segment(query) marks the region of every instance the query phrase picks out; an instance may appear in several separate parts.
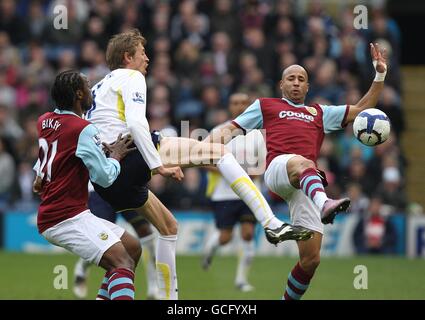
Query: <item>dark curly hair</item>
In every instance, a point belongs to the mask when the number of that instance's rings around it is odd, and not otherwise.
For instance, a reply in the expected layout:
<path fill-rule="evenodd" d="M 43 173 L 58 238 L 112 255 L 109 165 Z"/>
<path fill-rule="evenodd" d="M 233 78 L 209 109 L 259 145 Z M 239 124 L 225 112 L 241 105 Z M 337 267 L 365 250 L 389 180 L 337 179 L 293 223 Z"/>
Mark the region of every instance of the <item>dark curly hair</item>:
<path fill-rule="evenodd" d="M 76 99 L 76 90 L 84 90 L 84 81 L 79 71 L 75 70 L 68 70 L 60 73 L 56 76 L 54 83 L 51 90 L 51 95 L 56 104 L 56 107 L 61 110 L 72 110 Z"/>

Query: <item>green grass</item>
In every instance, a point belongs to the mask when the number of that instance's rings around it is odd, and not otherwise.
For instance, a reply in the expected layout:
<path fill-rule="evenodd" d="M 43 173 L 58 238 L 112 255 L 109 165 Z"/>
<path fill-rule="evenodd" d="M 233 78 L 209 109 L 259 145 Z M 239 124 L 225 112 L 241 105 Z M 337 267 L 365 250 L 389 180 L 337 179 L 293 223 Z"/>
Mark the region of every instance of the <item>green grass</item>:
<path fill-rule="evenodd" d="M 388 257 L 375 257 L 367 256 L 352 258 L 323 258 L 309 289 L 305 295 L 304 299 L 425 299 L 425 260 Z M 296 262 L 295 258 L 281 257 L 257 257 L 254 261 L 250 275 L 250 281 L 256 287 L 255 291 L 247 293 L 238 292 L 234 287 L 233 283 L 236 266 L 236 257 L 226 256 L 216 256 L 210 270 L 205 273 L 200 267 L 200 257 L 194 256 L 178 256 L 177 261 L 180 299 L 268 299 L 275 300 L 280 299 L 289 272 Z M 76 258 L 69 254 L 52 255 L 12 253 L 0 252 L 0 299 L 74 299 L 72 292 L 72 276 L 73 268 Z M 68 290 L 56 290 L 53 286 L 54 278 L 58 275 L 53 273 L 55 265 L 65 265 L 68 269 Z M 365 265 L 368 270 L 368 290 L 356 290 L 353 285 L 354 278 L 358 275 L 353 273 L 355 265 Z M 89 285 L 89 299 L 94 299 L 103 274 L 100 268 L 92 267 L 90 272 Z M 145 299 L 145 282 L 143 266 L 139 266 L 136 279 L 137 299 Z"/>

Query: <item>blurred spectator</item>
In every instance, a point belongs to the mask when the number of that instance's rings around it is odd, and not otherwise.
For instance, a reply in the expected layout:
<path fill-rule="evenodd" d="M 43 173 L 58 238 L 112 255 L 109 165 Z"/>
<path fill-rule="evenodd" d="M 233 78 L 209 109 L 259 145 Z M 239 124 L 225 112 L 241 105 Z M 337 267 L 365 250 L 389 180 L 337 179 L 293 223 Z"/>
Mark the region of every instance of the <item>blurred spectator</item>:
<path fill-rule="evenodd" d="M 205 111 L 205 124 L 207 130 L 210 130 L 215 126 L 213 118 L 217 110 L 223 109 L 223 105 L 221 100 L 220 93 L 215 85 L 210 85 L 203 88 L 201 95 L 202 104 Z"/>
<path fill-rule="evenodd" d="M 298 35 L 297 25 L 298 26 L 297 20 L 294 14 L 294 0 L 277 0 L 273 2 L 274 6 L 267 15 L 264 25 L 264 30 L 266 35 L 275 37 L 279 40 L 281 40 L 281 36 L 284 36 L 284 38 L 290 37 L 290 38 L 299 36 Z"/>
<path fill-rule="evenodd" d="M 170 98 L 169 91 L 167 87 L 163 85 L 158 85 L 153 88 L 150 92 L 152 96 L 149 98 L 150 104 L 148 109 L 148 113 L 149 117 L 154 118 L 166 117 L 170 112 L 171 108 L 170 103 Z"/>
<path fill-rule="evenodd" d="M 360 150 L 361 155 L 361 159 L 366 162 L 370 160 L 373 156 L 374 152 L 373 148 L 368 147 L 362 144 L 354 135 L 353 131 L 352 124 L 349 124 L 339 136 L 337 140 L 337 145 L 339 158 L 342 169 L 346 169 L 350 164 L 352 151 L 350 150 L 356 149 Z"/>
<path fill-rule="evenodd" d="M 361 185 L 363 189 L 366 194 L 371 194 L 375 190 L 376 184 L 367 174 L 367 168 L 365 162 L 360 159 L 356 158 L 350 162 L 346 176 L 345 174 L 346 179 L 343 184 L 352 183 L 357 183 Z"/>
<path fill-rule="evenodd" d="M 384 215 L 382 211 L 382 203 L 380 197 L 373 197 L 370 202 L 367 213 L 361 217 L 354 231 L 353 238 L 357 254 L 394 254 L 397 237 L 396 231 L 393 225 L 386 215 Z"/>
<path fill-rule="evenodd" d="M 265 82 L 264 75 L 261 69 L 257 68 L 254 68 L 247 73 L 245 78 L 237 90 L 238 92 L 245 93 L 249 95 L 253 95 L 257 97 L 272 97 L 272 91 L 269 85 Z"/>
<path fill-rule="evenodd" d="M 27 22 L 18 15 L 16 11 L 16 0 L 0 0 L 0 31 L 5 31 L 10 37 L 11 41 L 14 45 L 18 45 L 23 43 L 29 40 L 28 35 L 29 35 Z"/>
<path fill-rule="evenodd" d="M 33 115 L 29 115 L 24 121 L 24 125 L 23 127 L 24 131 L 24 135 L 15 143 L 17 153 L 19 160 L 24 161 L 35 164 L 39 154 L 38 140 L 37 121 L 37 117 Z"/>
<path fill-rule="evenodd" d="M 96 16 L 91 16 L 88 20 L 84 28 L 84 36 L 83 34 L 84 39 L 93 41 L 97 44 L 99 48 L 106 50 L 106 47 L 109 39 L 109 35 L 105 32 L 106 28 L 105 23 L 100 17 Z"/>
<path fill-rule="evenodd" d="M 179 12 L 171 19 L 171 39 L 175 45 L 185 39 L 189 41 L 194 45 L 201 49 L 205 46 L 209 30 L 209 20 L 208 16 L 198 12 L 196 6 L 196 1 L 192 0 L 184 0 L 179 3 Z"/>
<path fill-rule="evenodd" d="M 12 156 L 6 151 L 5 146 L 3 139 L 0 139 L 0 177 L 1 175 L 0 184 L 0 207 L 2 207 L 8 202 L 11 195 L 11 191 L 15 176 L 15 165 Z"/>
<path fill-rule="evenodd" d="M 38 40 L 40 41 L 42 37 L 43 31 L 45 27 L 45 24 L 46 18 L 42 4 L 42 2 L 40 1 L 34 0 L 36 1 L 32 1 L 29 3 L 28 16 L 28 20 L 29 32 L 31 36 L 31 39 Z"/>
<path fill-rule="evenodd" d="M 222 32 L 230 37 L 231 41 L 235 46 L 239 46 L 241 42 L 241 37 L 240 22 L 236 14 L 235 10 L 233 10 L 233 0 L 215 0 L 214 3 L 214 8 L 210 18 L 211 24 L 211 32 L 214 33 L 218 32 Z"/>
<path fill-rule="evenodd" d="M 12 142 L 16 142 L 16 140 L 20 139 L 24 133 L 22 129 L 11 114 L 11 113 L 10 109 L 6 106 L 2 104 L 0 104 L 0 137 L 7 140 Z"/>
<path fill-rule="evenodd" d="M 335 63 L 331 60 L 327 59 L 320 65 L 315 76 L 313 81 L 310 81 L 311 83 L 308 95 L 311 98 L 318 96 L 322 97 L 328 100 L 333 104 L 337 104 L 340 100 L 340 98 L 343 92 L 339 86 L 335 81 L 337 76 L 337 67 Z"/>
<path fill-rule="evenodd" d="M 19 165 L 18 172 L 19 173 L 18 180 L 20 199 L 25 203 L 30 203 L 35 199 L 34 194 L 32 188 L 35 174 L 32 168 L 33 164 L 28 162 L 23 162 Z"/>
<path fill-rule="evenodd" d="M 363 145 L 353 136 L 351 124 L 343 131 L 325 139 L 318 165 L 327 172 L 330 183 L 327 191 L 331 194 L 350 193 L 356 195 L 356 189 L 349 182 L 362 184 L 365 195 L 384 190 L 391 195 L 391 187 L 384 187 L 383 171 L 390 167 L 398 168 L 400 177 L 399 189 L 403 191 L 406 161 L 400 149 L 400 141 L 404 128 L 404 111 L 401 104 L 400 63 L 401 32 L 394 20 L 386 14 L 384 7 L 371 4 L 369 30 L 356 30 L 353 26 L 353 11 L 351 5 L 337 6 L 324 1 L 264 0 L 232 1 L 228 0 L 207 1 L 193 0 L 176 1 L 130 0 L 28 0 L 24 1 L 0 0 L 0 134 L 3 138 L 7 153 L 11 155 L 16 165 L 16 185 L 20 191 L 21 198 L 30 199 L 28 184 L 31 175 L 28 169 L 38 151 L 33 127 L 35 119 L 42 113 L 52 108 L 49 92 L 55 74 L 65 69 L 77 68 L 87 75 L 93 85 L 109 72 L 105 62 L 105 49 L 108 39 L 114 34 L 132 27 L 139 28 L 148 41 L 146 48 L 150 61 L 147 83 L 149 90 L 147 113 L 152 127 L 158 129 L 165 128 L 173 133 L 181 129 L 180 120 L 189 120 L 190 131 L 197 128 L 209 128 L 228 118 L 227 111 L 223 107 L 232 91 L 239 90 L 247 93 L 252 101 L 261 96 L 274 96 L 280 93 L 279 82 L 284 68 L 296 63 L 302 64 L 309 73 L 310 87 L 308 101 L 324 104 L 355 104 L 366 91 L 374 74 L 370 59 L 368 41 L 378 41 L 387 48 L 391 66 L 387 75 L 384 91 L 377 106 L 389 115 L 392 125 L 392 134 L 387 142 L 372 149 Z M 68 10 L 68 30 L 57 30 L 53 27 L 54 9 L 58 5 L 65 5 Z M 191 179 L 202 186 L 202 176 Z M 170 196 L 169 185 L 164 183 L 164 192 Z M 325 5 L 336 9 L 325 11 Z M 173 204 L 180 205 L 178 199 Z"/>
<path fill-rule="evenodd" d="M 240 13 L 240 22 L 242 26 L 242 30 L 251 29 L 249 28 L 256 29 L 262 29 L 265 18 L 266 12 L 260 8 L 262 8 L 259 0 L 247 0 L 243 2 L 243 4 Z"/>
<path fill-rule="evenodd" d="M 266 79 L 271 79 L 273 74 L 272 69 L 272 58 L 271 60 L 272 52 L 271 48 L 269 45 L 263 32 L 261 28 L 246 28 L 243 35 L 244 41 L 244 46 L 248 51 L 253 53 L 256 57 L 258 66 L 264 74 Z"/>
<path fill-rule="evenodd" d="M 319 157 L 323 160 L 321 161 L 326 161 L 326 165 L 328 169 L 326 173 L 328 180 L 332 180 L 336 183 L 338 178 L 341 174 L 341 169 L 338 158 L 335 152 L 335 146 L 333 140 L 327 135 L 326 135 L 321 146 Z M 323 170 L 322 168 L 319 169 Z"/>
<path fill-rule="evenodd" d="M 401 176 L 399 171 L 397 167 L 386 167 L 383 171 L 382 175 L 383 175 L 382 179 L 383 181 L 381 186 L 379 187 L 378 192 L 382 200 L 383 204 L 391 206 L 393 212 L 405 212 L 407 205 L 407 199 L 402 186 Z"/>
<path fill-rule="evenodd" d="M 11 106 L 9 107 L 13 108 L 16 106 L 16 93 L 13 87 L 8 84 L 7 81 L 6 74 L 4 68 L 2 69 L 4 70 L 0 69 L 0 101 L 6 105 Z"/>
<path fill-rule="evenodd" d="M 404 130 L 405 126 L 404 115 L 400 105 L 401 98 L 393 88 L 389 86 L 385 86 L 382 93 L 380 98 L 380 102 L 378 102 L 378 108 L 385 112 L 389 118 L 391 122 L 391 129 L 399 139 L 401 134 Z"/>
<path fill-rule="evenodd" d="M 199 70 L 201 62 L 201 58 L 199 49 L 194 44 L 187 40 L 183 40 L 178 47 L 175 54 L 176 68 L 176 72 L 180 75 L 186 78 L 192 82 L 194 82 L 198 79 L 199 75 Z"/>
<path fill-rule="evenodd" d="M 367 168 L 368 173 L 367 173 L 371 180 L 377 184 L 376 187 L 382 182 L 384 166 L 384 162 L 391 158 L 394 163 L 392 164 L 397 166 L 402 174 L 405 172 L 403 171 L 407 164 L 407 162 L 404 156 L 400 151 L 397 139 L 394 132 L 391 132 L 389 138 L 385 143 L 378 145 L 373 148 L 373 157 L 368 161 Z"/>
<path fill-rule="evenodd" d="M 228 75 L 232 75 L 236 72 L 237 62 L 238 62 L 237 57 L 231 49 L 231 44 L 229 36 L 223 32 L 217 32 L 212 35 L 212 57 L 213 55 L 215 73 L 220 76 Z"/>
<path fill-rule="evenodd" d="M 347 191 L 346 195 L 351 199 L 350 209 L 350 213 L 352 214 L 356 214 L 362 216 L 366 215 L 369 205 L 369 200 L 365 195 L 363 192 L 362 187 L 360 184 L 356 183 L 349 183 L 347 186 Z"/>

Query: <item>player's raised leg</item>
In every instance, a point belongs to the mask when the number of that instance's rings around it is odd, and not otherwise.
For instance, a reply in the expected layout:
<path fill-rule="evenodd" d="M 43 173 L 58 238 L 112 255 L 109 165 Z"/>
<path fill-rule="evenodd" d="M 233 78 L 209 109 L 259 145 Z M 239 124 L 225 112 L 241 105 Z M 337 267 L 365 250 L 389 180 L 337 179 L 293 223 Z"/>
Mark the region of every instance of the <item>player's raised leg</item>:
<path fill-rule="evenodd" d="M 306 241 L 298 241 L 297 243 L 299 250 L 300 259 L 289 274 L 285 291 L 282 298 L 284 300 L 300 300 L 308 288 L 311 280 L 320 262 L 320 251 L 322 239 L 322 234 L 318 232 L 314 232 L 313 238 Z"/>
<path fill-rule="evenodd" d="M 158 238 L 158 242 L 156 256 L 156 270 L 158 278 L 158 286 L 160 299 L 173 300 L 178 300 L 178 284 L 177 280 L 175 256 L 177 237 L 177 230 L 178 226 L 176 220 L 172 214 L 160 201 L 153 193 L 149 191 L 148 199 L 144 205 L 135 211 L 141 214 L 156 227 L 160 234 Z"/>
<path fill-rule="evenodd" d="M 321 213 L 321 219 L 324 224 L 332 223 L 335 217 L 339 212 L 346 211 L 350 204 L 350 199 L 346 198 L 336 200 L 330 199 L 326 195 L 322 180 L 317 171 L 314 162 L 305 158 L 302 156 L 297 155 L 289 159 L 287 163 L 287 168 L 288 176 L 292 186 L 303 191 L 314 203 L 318 208 Z"/>
<path fill-rule="evenodd" d="M 160 155 L 162 161 L 165 166 L 176 166 L 187 167 L 215 165 L 232 189 L 245 203 L 252 211 L 257 219 L 266 230 L 266 234 L 269 241 L 275 244 L 285 240 L 303 240 L 311 238 L 311 232 L 302 228 L 293 227 L 277 219 L 268 204 L 264 197 L 247 174 L 234 157 L 222 144 L 201 142 L 194 139 L 185 138 L 165 137 L 161 142 Z"/>

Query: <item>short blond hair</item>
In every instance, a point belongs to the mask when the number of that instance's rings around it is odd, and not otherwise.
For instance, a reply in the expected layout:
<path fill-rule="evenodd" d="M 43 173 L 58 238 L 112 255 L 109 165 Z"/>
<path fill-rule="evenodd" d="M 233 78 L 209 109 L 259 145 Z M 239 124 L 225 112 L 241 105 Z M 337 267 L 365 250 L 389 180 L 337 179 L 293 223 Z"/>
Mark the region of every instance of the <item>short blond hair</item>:
<path fill-rule="evenodd" d="M 125 66 L 123 65 L 124 53 L 127 52 L 131 57 L 135 54 L 137 46 L 140 44 L 144 46 L 146 43 L 146 39 L 143 37 L 138 29 L 132 29 L 132 30 L 115 35 L 109 40 L 106 52 L 106 61 L 109 68 L 112 71 L 119 68 Z"/>

